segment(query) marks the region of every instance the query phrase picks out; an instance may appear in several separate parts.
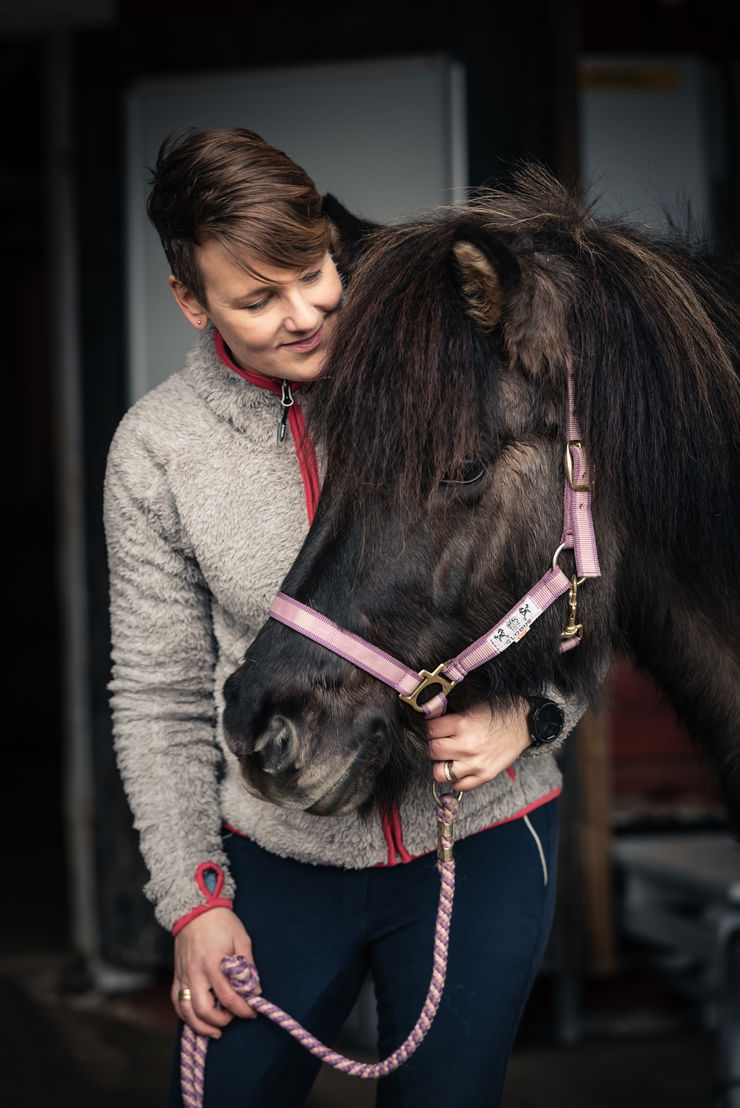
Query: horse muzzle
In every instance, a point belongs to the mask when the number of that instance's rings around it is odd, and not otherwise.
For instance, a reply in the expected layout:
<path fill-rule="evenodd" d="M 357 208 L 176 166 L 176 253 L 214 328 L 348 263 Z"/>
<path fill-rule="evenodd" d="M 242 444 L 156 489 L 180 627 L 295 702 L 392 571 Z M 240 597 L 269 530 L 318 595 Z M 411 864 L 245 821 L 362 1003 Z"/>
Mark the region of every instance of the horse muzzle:
<path fill-rule="evenodd" d="M 310 753 L 311 746 L 298 723 L 284 714 L 276 713 L 251 741 L 246 741 L 243 732 L 230 728 L 227 715 L 224 721 L 226 743 L 239 760 L 243 785 L 251 795 L 285 809 L 326 816 L 338 815 L 357 807 L 365 801 L 372 790 L 386 746 L 376 731 L 349 745 L 347 738 L 336 744 L 333 756 L 327 756 L 326 747 L 320 747 L 320 756 Z"/>

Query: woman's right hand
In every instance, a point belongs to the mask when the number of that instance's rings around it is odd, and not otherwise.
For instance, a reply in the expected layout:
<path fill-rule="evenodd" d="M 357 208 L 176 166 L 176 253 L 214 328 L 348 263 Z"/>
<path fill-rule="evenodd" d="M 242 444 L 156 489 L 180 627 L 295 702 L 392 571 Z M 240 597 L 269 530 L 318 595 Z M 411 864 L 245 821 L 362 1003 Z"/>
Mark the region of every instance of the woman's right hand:
<path fill-rule="evenodd" d="M 255 1018 L 257 1014 L 232 988 L 220 967 L 222 958 L 233 953 L 253 962 L 251 941 L 241 921 L 230 908 L 214 908 L 196 917 L 184 926 L 175 938 L 174 977 L 171 992 L 172 1004 L 179 1017 L 197 1033 L 212 1038 L 219 1038 L 224 1027 L 236 1016 L 243 1018 Z M 191 999 L 180 1000 L 179 992 L 186 987 L 190 989 Z"/>

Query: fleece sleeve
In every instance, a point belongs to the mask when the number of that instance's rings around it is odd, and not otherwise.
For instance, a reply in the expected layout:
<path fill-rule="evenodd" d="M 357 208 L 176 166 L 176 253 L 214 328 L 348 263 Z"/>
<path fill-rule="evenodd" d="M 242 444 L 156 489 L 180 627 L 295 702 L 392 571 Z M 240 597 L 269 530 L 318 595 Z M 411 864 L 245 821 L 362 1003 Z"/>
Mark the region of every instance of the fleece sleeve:
<path fill-rule="evenodd" d="M 175 931 L 194 915 L 215 906 L 230 906 L 233 888 L 221 842 L 218 785 L 222 754 L 215 737 L 214 667 L 215 662 L 210 593 L 186 541 L 168 485 L 166 469 L 123 422 L 110 448 L 105 485 L 105 525 L 109 564 L 112 647 L 111 703 L 117 760 L 150 876 L 145 890 L 162 925 Z"/>
<path fill-rule="evenodd" d="M 548 684 L 543 688 L 542 695 L 558 704 L 563 712 L 564 722 L 560 736 L 552 743 L 538 746 L 532 745 L 525 749 L 521 756 L 527 758 L 535 757 L 548 753 L 552 754 L 558 752 L 572 733 L 590 705 L 589 701 L 585 698 L 574 694 L 566 695 L 552 684 Z M 610 661 L 605 659 L 602 663 L 602 681 L 608 671 Z"/>

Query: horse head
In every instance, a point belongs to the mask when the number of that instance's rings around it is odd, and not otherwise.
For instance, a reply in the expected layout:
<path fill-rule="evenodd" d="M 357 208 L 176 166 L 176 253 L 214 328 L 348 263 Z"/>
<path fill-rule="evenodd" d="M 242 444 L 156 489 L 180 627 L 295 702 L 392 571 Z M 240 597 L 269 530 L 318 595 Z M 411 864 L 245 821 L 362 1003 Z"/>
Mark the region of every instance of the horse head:
<path fill-rule="evenodd" d="M 562 524 L 568 374 L 573 370 L 576 408 L 597 473 L 593 507 L 603 574 L 581 591 L 587 642 L 565 656 L 557 650 L 568 610 L 565 600 L 549 608 L 516 647 L 473 673 L 449 695 L 453 712 L 485 699 L 495 707 L 553 684 L 565 693 L 593 697 L 610 654 L 628 646 L 644 596 L 634 581 L 664 573 L 669 595 L 676 551 L 686 520 L 676 496 L 689 466 L 685 457 L 662 457 L 666 439 L 686 418 L 694 421 L 693 432 L 736 444 L 737 386 L 726 348 L 714 338 L 730 317 L 704 276 L 690 279 L 685 262 L 617 226 L 600 226 L 584 206 L 540 169 L 523 172 L 511 192 L 487 193 L 471 205 L 406 225 L 362 230 L 362 252 L 353 258 L 352 277 L 326 371 L 309 396 L 309 426 L 327 469 L 316 520 L 281 590 L 416 670 L 432 670 L 486 632 L 544 574 L 559 544 Z M 227 741 L 240 760 L 246 788 L 275 803 L 329 816 L 370 802 L 396 802 L 413 776 L 428 771 L 424 720 L 374 677 L 274 620 L 267 621 L 225 687 Z M 720 376 L 735 416 L 718 418 L 711 375 Z M 721 472 L 702 482 L 699 496 L 716 503 Z M 624 551 L 631 544 L 639 564 L 625 567 Z M 567 551 L 560 562 L 568 576 L 576 571 Z"/>

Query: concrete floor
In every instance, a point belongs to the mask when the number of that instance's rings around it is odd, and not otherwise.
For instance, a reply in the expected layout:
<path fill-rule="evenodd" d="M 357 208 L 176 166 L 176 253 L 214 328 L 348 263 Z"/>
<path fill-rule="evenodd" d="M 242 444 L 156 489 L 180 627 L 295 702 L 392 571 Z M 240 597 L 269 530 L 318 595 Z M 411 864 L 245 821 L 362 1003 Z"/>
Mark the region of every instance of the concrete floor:
<path fill-rule="evenodd" d="M 70 978 L 68 956 L 62 951 L 35 953 L 31 950 L 0 962 L 0 1013 L 3 1062 L 0 1086 L 0 1103 L 11 1108 L 160 1108 L 168 1078 L 173 1026 L 165 981 L 134 994 L 111 998 L 63 987 Z M 586 999 L 584 1037 L 572 1046 L 556 1046 L 550 1033 L 549 997 L 546 982 L 538 983 L 530 1003 L 511 1064 L 503 1108 L 717 1108 L 730 1108 L 729 1101 L 712 1101 L 713 1036 L 692 1025 L 690 1013 L 651 985 L 615 981 L 598 986 Z M 322 1070 L 306 1108 L 369 1108 L 374 1102 L 373 1084 Z"/>

